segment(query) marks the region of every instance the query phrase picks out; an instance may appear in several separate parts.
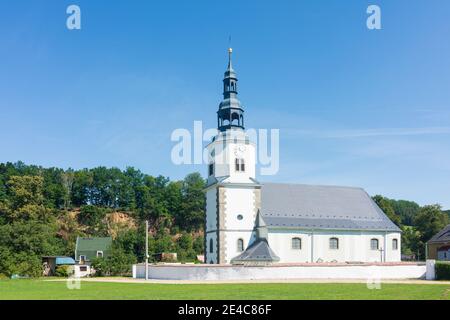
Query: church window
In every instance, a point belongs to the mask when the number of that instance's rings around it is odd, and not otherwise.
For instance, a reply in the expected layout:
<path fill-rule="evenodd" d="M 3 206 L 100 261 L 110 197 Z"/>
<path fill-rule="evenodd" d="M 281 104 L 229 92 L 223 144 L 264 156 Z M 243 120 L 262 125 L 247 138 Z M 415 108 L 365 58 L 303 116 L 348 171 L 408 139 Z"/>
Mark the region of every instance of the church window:
<path fill-rule="evenodd" d="M 213 239 L 210 239 L 209 248 L 209 252 L 212 253 L 213 253 Z"/>
<path fill-rule="evenodd" d="M 215 175 L 214 174 L 214 165 L 215 164 L 211 163 L 209 165 L 209 171 L 208 169 L 209 176 Z"/>
<path fill-rule="evenodd" d="M 393 239 L 392 242 L 392 249 L 394 250 L 398 250 L 398 241 L 397 239 Z"/>
<path fill-rule="evenodd" d="M 238 220 L 243 220 L 243 215 L 239 214 L 237 217 Z"/>
<path fill-rule="evenodd" d="M 292 249 L 297 250 L 301 250 L 301 239 L 299 238 L 293 238 L 292 241 Z"/>
<path fill-rule="evenodd" d="M 236 159 L 235 162 L 235 168 L 236 172 L 245 172 L 245 163 L 244 159 Z"/>
<path fill-rule="evenodd" d="M 337 238 L 330 238 L 329 243 L 329 245 L 330 249 L 334 250 L 338 250 L 339 248 L 339 239 Z"/>
<path fill-rule="evenodd" d="M 379 248 L 379 243 L 378 239 L 371 239 L 371 250 L 378 250 Z"/>
<path fill-rule="evenodd" d="M 239 252 L 243 252 L 244 250 L 244 240 L 242 239 L 238 239 L 237 242 L 237 251 Z"/>

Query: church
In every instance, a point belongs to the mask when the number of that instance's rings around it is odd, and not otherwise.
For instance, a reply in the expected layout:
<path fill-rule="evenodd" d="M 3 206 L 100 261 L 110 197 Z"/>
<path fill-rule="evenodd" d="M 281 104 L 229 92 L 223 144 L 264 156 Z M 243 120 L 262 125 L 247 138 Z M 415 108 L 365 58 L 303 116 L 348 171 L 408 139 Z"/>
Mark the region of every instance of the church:
<path fill-rule="evenodd" d="M 384 213 L 364 190 L 356 187 L 269 183 L 263 183 L 256 180 L 256 146 L 245 133 L 244 118 L 244 109 L 238 98 L 237 75 L 232 65 L 232 50 L 230 47 L 228 66 L 223 79 L 224 89 L 222 101 L 217 112 L 218 133 L 206 147 L 209 156 L 207 185 L 206 189 L 205 264 L 266 265 L 281 263 L 344 263 L 397 262 L 401 261 L 401 231 Z"/>

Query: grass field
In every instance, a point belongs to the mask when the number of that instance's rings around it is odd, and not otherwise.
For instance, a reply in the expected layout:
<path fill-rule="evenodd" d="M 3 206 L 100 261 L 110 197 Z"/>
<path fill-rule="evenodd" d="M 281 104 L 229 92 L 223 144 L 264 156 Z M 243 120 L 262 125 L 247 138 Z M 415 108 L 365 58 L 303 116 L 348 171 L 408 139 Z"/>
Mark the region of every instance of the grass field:
<path fill-rule="evenodd" d="M 450 299 L 450 285 L 402 284 L 383 284 L 379 290 L 369 290 L 365 284 L 330 284 L 324 283 L 316 284 L 312 283 L 252 284 L 166 284 L 117 283 L 99 282 L 82 282 L 80 290 L 68 290 L 65 282 L 52 282 L 40 280 L 0 280 L 0 299 L 7 300 L 27 299 L 38 300 L 57 299 L 72 300 L 85 299 L 89 300 L 130 299 L 173 299 L 177 300 L 186 299 L 253 299 L 257 300 L 298 299 L 306 300 L 315 299 L 343 299 L 347 300 L 360 299 L 380 300 L 385 299 L 403 300 L 432 299 Z"/>

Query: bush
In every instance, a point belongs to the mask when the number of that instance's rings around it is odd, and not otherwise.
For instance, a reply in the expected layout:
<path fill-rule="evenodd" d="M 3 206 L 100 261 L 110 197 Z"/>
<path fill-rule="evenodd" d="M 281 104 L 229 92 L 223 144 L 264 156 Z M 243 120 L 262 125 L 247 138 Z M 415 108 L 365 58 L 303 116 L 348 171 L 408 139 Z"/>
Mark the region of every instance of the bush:
<path fill-rule="evenodd" d="M 450 280 L 450 263 L 442 262 L 437 262 L 435 266 L 436 275 L 436 279 L 439 280 Z"/>
<path fill-rule="evenodd" d="M 95 271 L 95 275 L 100 277 L 105 276 L 125 276 L 130 275 L 133 264 L 137 262 L 133 255 L 124 253 L 122 249 L 113 249 L 111 253 L 108 257 L 104 258 L 96 258 L 92 260 L 91 266 Z"/>
<path fill-rule="evenodd" d="M 60 277 L 68 277 L 74 274 L 74 268 L 71 266 L 65 265 L 61 265 L 63 266 L 57 266 L 55 272 L 55 276 Z"/>

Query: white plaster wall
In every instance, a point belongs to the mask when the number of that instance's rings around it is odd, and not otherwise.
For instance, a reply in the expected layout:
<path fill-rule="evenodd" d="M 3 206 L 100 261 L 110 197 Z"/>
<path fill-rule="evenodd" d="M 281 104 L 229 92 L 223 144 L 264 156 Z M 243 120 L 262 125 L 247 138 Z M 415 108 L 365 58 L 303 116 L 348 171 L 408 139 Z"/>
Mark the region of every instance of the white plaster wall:
<path fill-rule="evenodd" d="M 246 144 L 246 136 L 244 132 L 237 129 L 236 131 L 230 132 L 231 136 L 224 137 L 222 133 L 217 136 L 215 141 L 210 143 L 207 147 L 207 152 L 211 155 L 209 159 L 213 161 L 215 165 L 214 168 L 214 176 L 219 177 L 230 176 L 229 181 L 237 183 L 241 182 L 245 183 L 249 183 L 249 177 L 255 178 L 256 162 L 256 153 L 255 145 L 252 141 Z M 243 158 L 245 161 L 245 172 L 235 172 L 235 158 Z M 237 151 L 238 147 L 243 147 L 246 151 Z"/>
<path fill-rule="evenodd" d="M 252 244 L 252 238 L 253 234 L 252 231 L 228 231 L 226 232 L 225 233 L 225 241 L 226 245 L 225 256 L 225 263 L 230 263 L 231 259 L 241 254 L 243 252 L 239 252 L 237 247 L 237 243 L 238 239 L 240 239 L 244 240 L 244 250 L 248 247 L 251 242 Z"/>
<path fill-rule="evenodd" d="M 255 219 L 255 211 L 254 206 L 255 204 L 254 189 L 252 188 L 225 187 L 225 192 L 226 201 L 225 206 L 225 229 L 230 230 L 241 230 L 252 231 L 254 227 Z M 244 219 L 238 220 L 238 215 L 242 215 Z"/>
<path fill-rule="evenodd" d="M 231 259 L 242 253 L 237 251 L 237 243 L 238 239 L 244 239 L 244 251 L 251 242 L 252 233 L 254 228 L 255 218 L 255 212 L 254 205 L 255 201 L 254 196 L 254 189 L 247 187 L 242 188 L 234 187 L 225 187 L 225 194 L 226 199 L 225 206 L 225 229 L 224 233 L 225 237 L 225 262 L 230 263 Z M 242 215 L 243 219 L 239 220 L 237 215 Z"/>
<path fill-rule="evenodd" d="M 261 267 L 227 266 L 208 266 L 204 265 L 200 266 L 176 266 L 170 265 L 158 266 L 150 265 L 149 270 L 149 279 L 172 280 L 197 280 L 201 281 L 214 280 L 244 280 L 303 279 L 361 279 L 365 280 L 400 279 L 420 279 L 425 278 L 426 270 L 426 265 L 403 265 L 347 266 L 283 266 Z M 136 278 L 145 278 L 145 265 L 136 265 Z"/>
<path fill-rule="evenodd" d="M 347 231 L 311 231 L 271 229 L 269 233 L 269 245 L 280 258 L 280 263 L 297 262 L 316 262 L 320 260 L 324 262 L 399 262 L 401 258 L 400 255 L 400 233 L 391 233 L 386 235 L 386 240 L 387 248 L 386 255 L 378 250 L 371 250 L 370 243 L 371 239 L 378 239 L 379 243 L 379 248 L 385 249 L 385 232 Z M 297 237 L 302 238 L 302 250 L 292 250 L 292 238 Z M 339 239 L 339 249 L 335 250 L 329 248 L 330 237 Z M 392 239 L 399 239 L 399 250 L 392 250 Z"/>
<path fill-rule="evenodd" d="M 228 142 L 227 157 L 229 160 L 229 167 L 230 171 L 229 173 L 230 177 L 229 181 L 237 183 L 241 182 L 244 183 L 248 183 L 250 177 L 255 179 L 255 170 L 256 166 L 255 161 L 255 145 L 251 144 L 246 145 L 245 142 L 235 143 Z M 237 172 L 235 166 L 235 158 L 241 158 L 245 160 L 245 172 Z M 236 149 L 240 147 L 244 147 L 246 151 L 236 153 Z"/>
<path fill-rule="evenodd" d="M 91 275 L 91 271 L 92 271 L 90 266 L 86 265 L 81 266 L 79 265 L 75 265 L 74 268 L 74 277 L 77 278 L 86 277 Z M 85 267 L 87 268 L 86 271 L 82 271 L 81 272 L 80 267 Z"/>
<path fill-rule="evenodd" d="M 396 232 L 386 233 L 386 260 L 387 262 L 392 261 L 401 261 L 401 233 Z M 393 239 L 397 239 L 398 243 L 398 249 L 396 250 L 393 249 Z"/>
<path fill-rule="evenodd" d="M 269 245 L 273 251 L 277 254 L 280 259 L 280 262 L 290 263 L 299 262 L 311 262 L 311 233 L 304 231 L 297 231 L 281 230 L 273 233 L 272 230 L 269 234 Z M 301 238 L 301 250 L 296 250 L 292 249 L 292 238 Z"/>

